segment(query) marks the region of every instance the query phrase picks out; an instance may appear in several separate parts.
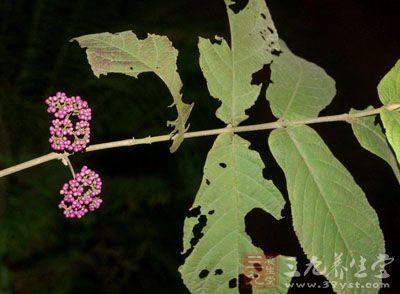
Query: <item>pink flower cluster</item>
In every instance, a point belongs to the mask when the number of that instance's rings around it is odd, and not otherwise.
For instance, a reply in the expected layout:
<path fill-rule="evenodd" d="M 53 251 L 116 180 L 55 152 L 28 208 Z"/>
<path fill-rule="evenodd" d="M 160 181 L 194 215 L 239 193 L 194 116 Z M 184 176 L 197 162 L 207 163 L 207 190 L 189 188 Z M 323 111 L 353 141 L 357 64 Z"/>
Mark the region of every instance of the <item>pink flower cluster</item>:
<path fill-rule="evenodd" d="M 93 211 L 100 207 L 103 200 L 98 196 L 101 192 L 102 186 L 102 182 L 98 174 L 86 166 L 83 166 L 80 172 L 76 174 L 75 178 L 64 184 L 59 193 L 64 196 L 63 200 L 59 203 L 59 208 L 64 210 L 65 217 L 70 218 L 80 218 L 85 215 L 89 211 Z"/>
<path fill-rule="evenodd" d="M 54 118 L 50 127 L 50 137 L 49 141 L 53 149 L 58 152 L 63 152 L 74 153 L 84 151 L 90 142 L 90 123 L 92 115 L 91 109 L 86 101 L 79 96 L 68 97 L 64 92 L 57 92 L 55 96 L 48 97 L 45 101 L 48 106 L 47 112 L 53 114 Z M 98 174 L 84 165 L 81 170 L 75 177 L 64 184 L 59 193 L 64 196 L 59 205 L 59 208 L 64 210 L 65 217 L 70 218 L 80 218 L 90 211 L 93 211 L 100 207 L 103 201 L 99 196 L 102 188 L 102 182 Z"/>
<path fill-rule="evenodd" d="M 62 152 L 65 151 L 69 153 L 84 151 L 90 142 L 90 130 L 91 110 L 88 105 L 88 103 L 79 96 L 68 97 L 64 92 L 57 92 L 55 96 L 48 97 L 45 102 L 48 106 L 47 112 L 53 114 L 55 118 L 52 121 L 52 125 L 50 128 L 50 137 L 49 141 L 53 149 L 58 152 Z"/>

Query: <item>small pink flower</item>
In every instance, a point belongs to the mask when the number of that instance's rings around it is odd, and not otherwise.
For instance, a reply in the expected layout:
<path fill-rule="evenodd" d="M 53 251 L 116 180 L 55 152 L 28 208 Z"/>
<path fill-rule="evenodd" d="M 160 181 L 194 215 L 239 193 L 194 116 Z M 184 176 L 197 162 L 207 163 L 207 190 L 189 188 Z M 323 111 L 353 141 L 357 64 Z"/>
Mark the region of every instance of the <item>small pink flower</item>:
<path fill-rule="evenodd" d="M 55 118 L 52 122 L 52 125 L 49 130 L 51 136 L 49 139 L 52 149 L 60 153 L 65 151 L 69 153 L 74 153 L 84 151 L 90 142 L 90 130 L 91 110 L 87 102 L 83 100 L 78 96 L 67 97 L 65 93 L 61 92 L 57 92 L 55 96 L 48 97 L 45 102 L 48 106 L 47 112 L 53 114 Z"/>
<path fill-rule="evenodd" d="M 98 195 L 101 193 L 102 186 L 102 182 L 98 174 L 86 166 L 83 166 L 80 172 L 72 179 L 65 183 L 59 193 L 64 196 L 63 200 L 59 203 L 59 208 L 64 210 L 65 217 L 70 218 L 82 218 L 87 212 L 97 210 L 103 201 Z"/>

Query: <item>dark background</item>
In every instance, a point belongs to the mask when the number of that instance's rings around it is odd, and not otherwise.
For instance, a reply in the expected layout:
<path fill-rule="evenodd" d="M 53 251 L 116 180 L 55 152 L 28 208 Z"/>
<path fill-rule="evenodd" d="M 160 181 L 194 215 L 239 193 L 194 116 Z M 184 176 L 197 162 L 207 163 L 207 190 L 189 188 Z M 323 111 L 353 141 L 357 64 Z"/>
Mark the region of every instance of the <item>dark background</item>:
<path fill-rule="evenodd" d="M 169 154 L 167 143 L 75 155 L 71 159 L 76 169 L 85 163 L 100 173 L 104 183 L 102 208 L 80 220 L 66 220 L 57 206 L 60 186 L 71 177 L 69 171 L 59 162 L 50 162 L 0 179 L 0 293 L 187 293 L 176 269 L 184 262 L 180 255 L 183 222 L 201 181 L 203 164 L 214 137 L 187 139 L 175 154 Z M 60 89 L 71 95 L 82 95 L 93 107 L 92 143 L 169 133 L 164 121 L 175 118 L 175 110 L 166 108 L 172 100 L 165 86 L 153 74 L 142 74 L 138 80 L 114 74 L 98 79 L 92 74 L 84 52 L 77 44 L 68 42 L 71 38 L 90 33 L 115 32 L 131 29 L 141 37 L 149 32 L 168 36 L 179 51 L 178 65 L 184 84 L 184 100 L 196 103 L 190 121 L 192 131 L 224 126 L 213 115 L 219 103 L 210 97 L 198 64 L 197 36 L 210 37 L 216 34 L 229 38 L 227 22 L 223 1 L 162 0 L 142 1 L 99 1 L 1 0 L 0 5 L 0 169 L 48 153 L 50 149 L 47 142 L 49 119 L 43 100 Z M 376 90 L 378 82 L 400 57 L 400 1 L 269 0 L 268 5 L 280 36 L 296 54 L 323 67 L 337 82 L 337 96 L 322 115 L 348 112 L 350 108 L 364 109 L 369 105 L 379 106 Z M 388 268 L 390 288 L 380 293 L 399 293 L 398 262 L 399 186 L 389 167 L 381 160 L 361 148 L 346 123 L 332 123 L 315 126 L 332 151 L 352 173 L 357 183 L 364 189 L 371 204 L 377 211 L 386 240 L 387 253 L 396 259 Z M 252 211 L 247 217 L 247 230 L 256 245 L 262 246 L 265 251 L 297 256 L 300 270 L 304 271 L 307 262 L 299 246 L 290 222 L 290 210 L 288 205 L 283 214 L 287 217 L 279 222 L 260 210 Z M 267 149 L 267 130 L 242 135 L 252 142 L 252 148 L 261 152 L 267 166 L 265 177 L 272 178 L 287 198 L 284 176 Z M 247 112 L 252 116 L 245 124 L 274 121 L 264 97 L 260 97 L 255 106 Z M 300 279 L 314 281 L 314 276 Z"/>

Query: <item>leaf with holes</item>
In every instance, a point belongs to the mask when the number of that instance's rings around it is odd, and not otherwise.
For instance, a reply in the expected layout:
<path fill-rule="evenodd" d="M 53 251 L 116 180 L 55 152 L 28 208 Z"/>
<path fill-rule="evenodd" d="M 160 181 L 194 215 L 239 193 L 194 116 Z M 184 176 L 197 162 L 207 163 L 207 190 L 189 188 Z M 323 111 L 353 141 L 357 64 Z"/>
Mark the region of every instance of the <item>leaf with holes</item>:
<path fill-rule="evenodd" d="M 391 167 L 398 181 L 400 182 L 400 170 L 394 154 L 388 143 L 380 125 L 374 123 L 376 116 L 368 116 L 366 117 L 355 118 L 351 120 L 352 130 L 362 147 L 386 161 Z M 350 112 L 352 114 L 358 112 L 358 111 L 352 109 Z M 371 106 L 366 109 L 367 110 L 374 108 Z"/>
<path fill-rule="evenodd" d="M 280 219 L 282 210 L 285 202 L 281 194 L 271 181 L 264 179 L 262 173 L 264 166 L 258 153 L 249 149 L 249 142 L 234 134 L 223 134 L 218 136 L 206 159 L 203 179 L 192 209 L 200 212 L 197 217 L 189 217 L 185 220 L 184 231 L 184 253 L 189 254 L 180 270 L 185 284 L 192 293 L 238 293 L 238 286 L 232 288 L 242 271 L 243 258 L 247 255 L 263 255 L 262 250 L 253 245 L 250 238 L 245 231 L 245 215 L 255 208 L 261 208 L 273 215 L 276 219 Z M 279 284 L 270 293 L 286 293 L 286 284 L 290 281 L 290 274 L 295 268 L 295 259 L 282 256 L 278 256 L 272 259 L 279 269 L 276 273 Z M 201 232 L 197 237 L 193 233 L 195 227 L 202 224 L 203 226 Z M 198 242 L 194 243 L 195 237 L 199 238 Z"/>
<path fill-rule="evenodd" d="M 221 104 L 216 113 L 217 117 L 226 123 L 235 126 L 247 118 L 245 110 L 251 107 L 255 102 L 260 92 L 261 85 L 257 85 L 251 84 L 253 74 L 262 69 L 265 64 L 269 64 L 273 58 L 273 52 L 279 50 L 278 36 L 269 12 L 264 0 L 250 0 L 246 7 L 236 14 L 232 10 L 233 1 L 229 0 L 225 0 L 229 20 L 231 39 L 230 46 L 223 38 L 217 37 L 214 43 L 207 39 L 200 38 L 198 46 L 200 51 L 200 65 L 207 82 L 208 88 L 212 96 L 220 100 Z"/>
<path fill-rule="evenodd" d="M 396 103 L 400 103 L 400 59 L 395 65 L 384 77 L 381 81 L 378 86 L 378 93 L 379 97 L 383 104 Z"/>
<path fill-rule="evenodd" d="M 351 284 L 360 283 L 380 283 L 380 267 L 373 264 L 379 254 L 384 254 L 384 241 L 383 236 L 376 213 L 369 204 L 362 190 L 355 182 L 352 176 L 346 169 L 334 156 L 316 132 L 308 126 L 296 126 L 272 131 L 269 138 L 269 145 L 273 155 L 285 173 L 292 213 L 294 229 L 308 258 L 314 261 L 314 265 L 320 273 L 324 274 L 330 282 Z M 360 289 L 346 287 L 342 288 L 336 286 L 335 291 L 342 293 L 378 293 L 378 289 L 369 289 L 365 292 Z M 360 262 L 364 262 L 365 270 L 361 272 L 366 275 L 365 279 L 359 277 Z M 319 265 L 316 260 L 322 261 Z"/>
<path fill-rule="evenodd" d="M 136 78 L 140 73 L 149 72 L 153 72 L 158 75 L 168 88 L 173 98 L 173 104 L 176 108 L 178 113 L 178 118 L 174 121 L 169 121 L 168 125 L 175 127 L 171 134 L 174 140 L 170 150 L 172 152 L 176 151 L 184 138 L 183 136 L 187 129 L 186 124 L 193 106 L 183 102 L 181 92 L 182 86 L 182 82 L 177 71 L 177 58 L 178 52 L 173 46 L 167 37 L 150 34 L 145 39 L 141 40 L 131 31 L 127 31 L 114 34 L 109 33 L 91 34 L 72 39 L 77 41 L 82 48 L 86 48 L 87 57 L 94 73 L 98 78 L 101 74 L 116 73 L 122 73 Z"/>
<path fill-rule="evenodd" d="M 400 163 L 400 113 L 396 111 L 392 111 L 385 109 L 383 109 L 380 114 L 381 119 L 383 124 L 386 131 L 386 136 L 396 155 L 398 163 L 399 161 Z"/>
<path fill-rule="evenodd" d="M 271 66 L 271 79 L 272 83 L 268 86 L 266 96 L 275 117 L 287 120 L 294 120 L 309 117 L 317 116 L 322 109 L 329 105 L 336 93 L 335 82 L 322 68 L 293 54 L 281 40 L 280 44 L 282 52 L 279 57 L 275 58 Z"/>

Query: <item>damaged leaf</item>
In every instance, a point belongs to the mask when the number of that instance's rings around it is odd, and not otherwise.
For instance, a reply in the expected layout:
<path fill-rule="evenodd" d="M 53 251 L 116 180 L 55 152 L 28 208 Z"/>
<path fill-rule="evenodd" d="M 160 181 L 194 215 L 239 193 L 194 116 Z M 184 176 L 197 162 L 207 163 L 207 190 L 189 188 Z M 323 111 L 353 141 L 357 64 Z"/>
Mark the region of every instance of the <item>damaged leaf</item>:
<path fill-rule="evenodd" d="M 140 73 L 149 72 L 154 72 L 167 86 L 173 98 L 173 104 L 176 108 L 178 113 L 178 118 L 174 121 L 167 121 L 168 125 L 174 127 L 171 136 L 173 140 L 173 144 L 170 148 L 171 153 L 176 151 L 184 138 L 184 134 L 187 130 L 186 123 L 190 114 L 193 104 L 190 105 L 183 102 L 181 92 L 182 86 L 182 82 L 177 70 L 177 58 L 178 52 L 167 37 L 150 34 L 145 39 L 141 40 L 131 31 L 127 31 L 114 34 L 109 33 L 91 34 L 72 39 L 78 42 L 81 47 L 86 49 L 87 58 L 95 75 L 98 77 L 102 74 L 115 73 L 122 73 L 136 78 Z"/>

